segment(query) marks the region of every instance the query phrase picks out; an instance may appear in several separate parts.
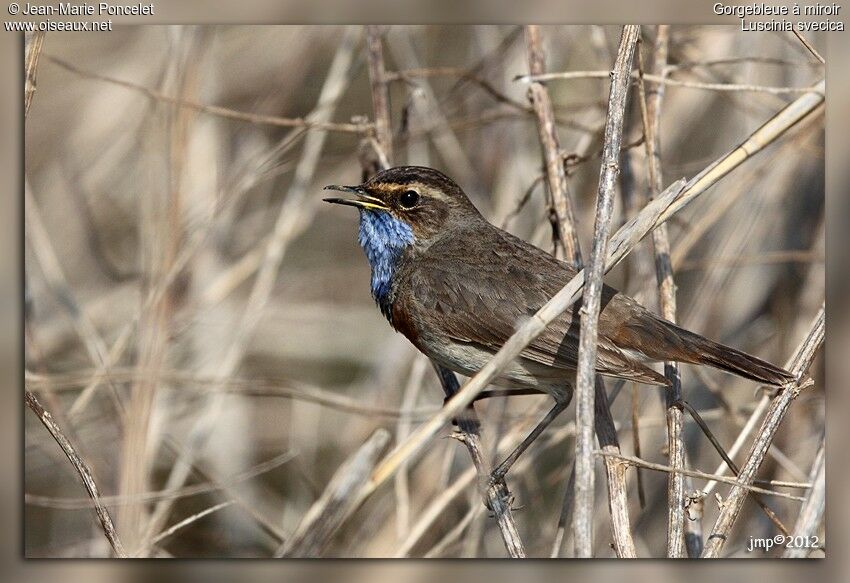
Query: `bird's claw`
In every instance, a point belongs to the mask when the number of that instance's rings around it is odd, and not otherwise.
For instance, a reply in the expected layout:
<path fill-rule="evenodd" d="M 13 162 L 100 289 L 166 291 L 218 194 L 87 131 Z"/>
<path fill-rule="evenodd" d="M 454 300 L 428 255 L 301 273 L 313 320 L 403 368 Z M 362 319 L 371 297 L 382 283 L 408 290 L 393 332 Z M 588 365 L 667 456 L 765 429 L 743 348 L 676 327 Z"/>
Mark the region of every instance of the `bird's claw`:
<path fill-rule="evenodd" d="M 493 497 L 488 496 L 485 502 L 485 506 L 489 512 L 489 518 L 495 518 L 497 514 L 503 511 L 502 508 L 508 508 L 513 511 L 521 507 L 514 507 L 513 504 L 516 498 L 506 490 L 508 489 L 500 489 L 495 492 Z M 491 501 L 494 496 L 498 500 L 500 508 L 498 510 L 494 508 Z"/>

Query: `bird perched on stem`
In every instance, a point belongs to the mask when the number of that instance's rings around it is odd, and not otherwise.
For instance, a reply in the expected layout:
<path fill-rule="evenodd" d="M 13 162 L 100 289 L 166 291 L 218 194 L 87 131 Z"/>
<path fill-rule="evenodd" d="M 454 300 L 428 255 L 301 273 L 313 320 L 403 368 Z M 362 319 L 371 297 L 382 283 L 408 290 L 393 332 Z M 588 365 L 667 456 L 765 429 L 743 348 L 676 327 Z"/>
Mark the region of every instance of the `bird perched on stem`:
<path fill-rule="evenodd" d="M 359 186 L 328 186 L 324 189 L 352 193 L 354 198 L 326 198 L 326 202 L 356 207 L 360 212 L 359 241 L 371 266 L 371 292 L 379 308 L 394 329 L 406 336 L 422 353 L 441 366 L 469 377 L 477 373 L 506 342 L 523 319 L 532 316 L 577 273 L 573 268 L 540 249 L 488 223 L 457 184 L 443 174 L 428 167 L 404 166 L 383 170 Z M 756 357 L 712 341 L 654 315 L 631 298 L 610 287 L 603 287 L 595 371 L 604 376 L 655 385 L 669 386 L 669 380 L 648 366 L 650 362 L 673 361 L 711 366 L 763 384 L 780 386 L 794 379 L 790 373 Z M 496 384 L 514 389 L 517 394 L 546 393 L 555 398 L 555 406 L 507 459 L 494 470 L 494 478 L 502 478 L 516 459 L 571 401 L 578 356 L 581 300 L 550 324 L 497 379 Z"/>

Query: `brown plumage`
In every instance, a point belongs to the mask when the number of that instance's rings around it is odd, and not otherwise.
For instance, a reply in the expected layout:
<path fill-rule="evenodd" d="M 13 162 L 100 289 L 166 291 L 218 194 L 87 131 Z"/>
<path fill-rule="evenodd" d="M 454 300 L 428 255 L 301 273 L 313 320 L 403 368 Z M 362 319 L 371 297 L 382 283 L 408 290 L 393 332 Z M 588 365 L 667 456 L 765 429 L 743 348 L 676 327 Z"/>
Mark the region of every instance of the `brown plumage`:
<path fill-rule="evenodd" d="M 523 319 L 530 317 L 575 275 L 575 271 L 549 254 L 488 223 L 454 182 L 436 170 L 420 167 L 400 167 L 381 172 L 359 187 L 327 187 L 357 193 L 356 200 L 332 199 L 328 201 L 361 207 L 361 241 L 373 265 L 373 292 L 391 324 L 427 356 L 449 369 L 469 376 L 475 374 L 509 338 Z M 605 376 L 664 386 L 669 382 L 646 363 L 670 360 L 711 366 L 764 384 L 780 385 L 792 379 L 789 373 L 758 358 L 714 342 L 654 315 L 627 296 L 605 285 L 599 321 L 597 372 Z M 498 384 L 536 389 L 552 394 L 559 402 L 569 401 L 576 367 L 579 338 L 579 302 L 558 318 L 522 352 L 520 358 L 502 374 Z M 389 290 L 375 287 L 375 275 L 384 257 L 374 251 L 388 245 L 393 249 L 395 233 L 400 230 L 403 243 L 392 259 Z M 390 228 L 376 230 L 371 222 L 377 213 L 386 213 Z M 412 231 L 412 241 L 404 227 Z"/>

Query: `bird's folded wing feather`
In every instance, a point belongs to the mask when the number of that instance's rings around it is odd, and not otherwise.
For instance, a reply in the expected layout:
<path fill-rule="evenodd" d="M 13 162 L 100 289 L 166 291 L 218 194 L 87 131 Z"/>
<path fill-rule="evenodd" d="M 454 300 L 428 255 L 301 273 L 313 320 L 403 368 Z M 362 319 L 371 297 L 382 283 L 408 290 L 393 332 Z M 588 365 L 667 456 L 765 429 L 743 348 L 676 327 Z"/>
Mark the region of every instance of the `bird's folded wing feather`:
<path fill-rule="evenodd" d="M 470 254 L 468 249 L 458 253 L 458 244 L 442 246 L 417 262 L 417 269 L 410 274 L 410 289 L 420 309 L 439 320 L 439 330 L 455 341 L 473 344 L 495 354 L 527 317 L 533 315 L 576 274 L 567 265 L 533 246 L 509 236 L 490 241 L 478 253 Z M 578 302 L 548 326 L 546 330 L 521 353 L 521 358 L 552 367 L 553 377 L 569 376 L 566 371 L 574 371 L 577 365 L 580 327 Z M 597 347 L 597 372 L 604 375 L 654 384 L 666 384 L 664 377 L 629 356 L 600 334 Z M 606 286 L 603 295 L 603 306 L 615 296 L 616 290 Z"/>

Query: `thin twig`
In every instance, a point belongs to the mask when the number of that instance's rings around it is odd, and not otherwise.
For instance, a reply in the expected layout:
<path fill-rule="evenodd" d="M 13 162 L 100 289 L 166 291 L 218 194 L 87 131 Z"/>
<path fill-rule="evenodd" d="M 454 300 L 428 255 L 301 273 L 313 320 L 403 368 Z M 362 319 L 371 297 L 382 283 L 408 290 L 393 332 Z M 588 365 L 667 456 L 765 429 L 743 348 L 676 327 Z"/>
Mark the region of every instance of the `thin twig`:
<path fill-rule="evenodd" d="M 217 504 L 202 511 L 192 515 L 176 523 L 152 539 L 150 544 L 154 546 L 178 531 L 203 518 L 211 514 L 234 504 L 234 500 L 230 500 Z"/>
<path fill-rule="evenodd" d="M 100 496 L 99 503 L 106 507 L 130 504 L 145 504 L 168 498 L 181 498 L 203 494 L 234 486 L 281 466 L 294 459 L 298 454 L 288 451 L 260 463 L 245 471 L 220 481 L 195 484 L 174 490 L 149 491 L 131 495 Z M 62 498 L 25 493 L 24 502 L 29 505 L 68 510 L 95 507 L 95 503 L 89 498 Z"/>
<path fill-rule="evenodd" d="M 711 474 L 685 468 L 674 468 L 668 465 L 657 464 L 631 456 L 621 455 L 613 455 L 597 449 L 594 454 L 600 456 L 616 457 L 629 465 L 633 465 L 643 467 L 648 469 L 670 473 L 677 473 L 697 478 L 717 480 L 740 488 L 744 490 L 796 501 L 804 501 L 805 497 L 775 491 L 745 483 L 740 480 L 733 478 Z"/>
<path fill-rule="evenodd" d="M 696 89 L 729 92 L 758 92 L 776 95 L 793 94 L 804 94 L 813 92 L 813 87 L 779 87 L 744 84 L 720 83 L 710 83 L 672 79 L 663 75 L 645 74 L 643 79 L 650 83 Z M 551 73 L 536 75 L 519 75 L 514 80 L 530 83 L 536 83 L 557 80 L 590 79 L 604 79 L 610 76 L 610 71 L 569 71 L 571 72 Z M 637 80 L 639 74 L 637 70 L 630 73 L 632 79 Z"/>
<path fill-rule="evenodd" d="M 804 376 L 823 341 L 824 335 L 824 307 L 822 306 L 815 318 L 806 338 L 798 348 L 788 368 L 797 380 L 781 388 L 778 394 L 773 399 L 738 477 L 738 481 L 745 485 L 751 484 L 781 423 L 789 409 L 792 402 L 806 385 Z M 702 557 L 717 558 L 722 550 L 735 522 L 739 515 L 748 492 L 746 488 L 739 486 L 733 488 L 724 503 L 708 538 Z"/>
<path fill-rule="evenodd" d="M 102 529 L 116 556 L 120 558 L 126 558 L 127 556 L 108 510 L 100 501 L 100 494 L 89 467 L 77 453 L 73 446 L 56 423 L 50 413 L 46 411 L 32 392 L 25 391 L 25 401 L 27 405 L 36 415 L 63 451 L 79 476 L 90 497 L 95 505 L 95 510 Z"/>
<path fill-rule="evenodd" d="M 825 64 L 825 60 L 815 48 L 800 32 L 795 29 L 792 29 L 792 32 L 809 51 L 821 64 Z"/>
<path fill-rule="evenodd" d="M 204 104 L 194 101 L 177 98 L 145 86 L 87 71 L 49 54 L 44 54 L 47 60 L 79 76 L 108 83 L 141 93 L 151 99 L 195 110 L 200 112 L 225 118 L 257 124 L 291 128 L 305 128 L 313 130 L 360 134 L 368 134 L 371 128 L 371 124 L 365 123 L 339 123 L 301 118 L 288 118 L 240 111 L 220 106 Z"/>
<path fill-rule="evenodd" d="M 537 120 L 538 135 L 542 146 L 551 215 L 556 253 L 554 254 L 576 268 L 581 264 L 579 243 L 574 212 L 567 188 L 566 174 L 561 157 L 560 147 L 555 124 L 554 112 L 550 97 L 546 88 L 542 83 L 532 82 L 529 87 L 528 97 L 534 109 Z M 542 47 L 539 26 L 530 24 L 526 29 L 526 37 L 529 68 L 532 75 L 542 74 L 545 69 L 545 58 Z"/>
<path fill-rule="evenodd" d="M 634 452 L 637 457 L 641 457 L 640 427 L 639 406 L 639 389 L 637 383 L 632 383 L 631 406 L 632 436 L 632 444 Z M 637 486 L 640 509 L 643 510 L 646 505 L 646 501 L 642 470 L 638 467 L 636 470 Z"/>
<path fill-rule="evenodd" d="M 216 392 L 222 392 L 249 397 L 265 397 L 298 400 L 317 404 L 324 407 L 362 416 L 376 416 L 396 419 L 403 416 L 412 421 L 422 421 L 440 409 L 434 406 L 413 408 L 409 410 L 367 404 L 356 398 L 296 381 L 265 379 L 252 379 L 229 377 L 223 380 L 213 376 L 198 375 L 194 373 L 161 369 L 155 371 L 121 368 L 113 368 L 107 373 L 112 381 L 118 383 L 133 381 L 144 375 L 150 375 L 167 389 L 172 384 L 181 386 L 181 390 L 194 390 L 202 394 Z M 45 375 L 25 372 L 26 386 L 31 390 L 50 392 L 62 392 L 80 389 L 84 383 L 105 378 L 105 373 L 89 369 L 75 372 Z"/>
<path fill-rule="evenodd" d="M 319 557 L 330 539 L 344 522 L 358 507 L 362 500 L 360 485 L 367 479 L 390 442 L 390 433 L 382 428 L 375 431 L 365 443 L 338 468 L 320 497 L 305 514 L 291 538 L 275 553 L 275 557 Z"/>
<path fill-rule="evenodd" d="M 593 454 L 595 383 L 595 367 L 597 351 L 598 319 L 601 306 L 602 279 L 604 272 L 617 180 L 619 173 L 619 158 L 625 111 L 629 88 L 629 76 L 640 26 L 628 25 L 623 28 L 616 61 L 613 69 L 604 142 L 604 152 L 601 164 L 592 250 L 586 271 L 586 281 L 581 310 L 581 326 L 576 381 L 576 464 L 575 509 L 573 515 L 573 528 L 576 557 L 592 557 L 592 521 L 594 506 L 594 473 Z"/>

